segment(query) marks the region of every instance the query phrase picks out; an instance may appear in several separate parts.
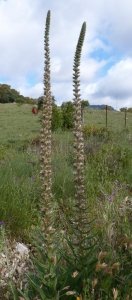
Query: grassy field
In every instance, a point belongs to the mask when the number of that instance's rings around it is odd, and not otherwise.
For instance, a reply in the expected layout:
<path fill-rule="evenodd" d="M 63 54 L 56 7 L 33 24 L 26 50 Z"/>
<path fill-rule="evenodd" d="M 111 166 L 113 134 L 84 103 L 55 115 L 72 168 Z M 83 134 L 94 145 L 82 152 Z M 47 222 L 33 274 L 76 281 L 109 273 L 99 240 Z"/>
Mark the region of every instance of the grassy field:
<path fill-rule="evenodd" d="M 97 126 L 106 126 L 106 111 L 104 110 L 96 110 L 88 109 L 86 110 L 85 111 L 85 115 L 84 117 L 85 121 L 85 125 L 88 124 L 93 124 Z M 125 112 L 115 111 L 107 111 L 107 126 L 109 129 L 116 130 L 118 129 L 119 130 L 123 129 L 125 126 Z M 126 128 L 127 126 L 130 130 L 132 127 L 132 115 L 131 113 L 127 113 L 126 116 Z"/>
<path fill-rule="evenodd" d="M 37 115 L 32 114 L 32 105 L 6 104 L 0 104 L 0 145 L 7 145 L 24 142 L 28 141 L 39 135 L 40 125 L 40 113 Z M 86 109 L 84 117 L 85 121 L 85 125 L 87 124 L 91 124 L 102 127 L 102 126 L 106 127 L 106 112 L 99 110 L 90 110 Z M 109 129 L 116 130 L 122 130 L 125 126 L 125 113 L 117 111 L 108 111 L 108 116 L 107 125 Z M 132 113 L 127 113 L 126 127 L 131 131 L 132 125 Z"/>
<path fill-rule="evenodd" d="M 85 125 L 88 125 L 85 136 L 85 191 L 88 204 L 88 220 L 92 221 L 91 234 L 97 236 L 97 247 L 93 254 L 97 260 L 96 270 L 91 271 L 90 280 L 86 284 L 86 296 L 83 300 L 130 300 L 132 296 L 132 262 L 131 258 L 132 240 L 132 114 L 127 114 L 127 126 L 125 129 L 124 113 L 113 111 L 108 112 L 108 130 L 103 130 L 99 128 L 105 127 L 105 111 L 86 110 L 85 115 Z M 0 166 L 1 170 L 0 175 L 0 221 L 4 226 L 0 225 L 1 234 L 0 237 L 0 249 L 2 249 L 7 237 L 11 240 L 21 241 L 31 246 L 35 234 L 34 230 L 38 227 L 42 227 L 41 216 L 41 183 L 39 177 L 39 144 L 40 122 L 40 113 L 36 116 L 31 113 L 32 105 L 0 104 Z M 62 239 L 62 250 L 67 249 L 63 235 L 70 230 L 66 219 L 73 220 L 74 190 L 73 165 L 74 156 L 73 149 L 73 135 L 71 131 L 59 131 L 53 133 L 52 144 L 52 190 L 54 202 L 55 222 L 55 227 Z M 7 299 L 21 299 L 11 296 L 8 298 L 3 296 L 2 300 Z M 74 296 L 69 296 L 68 300 L 75 299 Z M 104 253 L 101 259 L 99 257 L 102 252 Z M 1 240 L 5 234 L 5 241 Z M 118 296 L 116 296 L 116 289 L 118 292 Z M 92 127 L 88 127 L 91 123 Z M 81 300 L 78 296 L 77 300 Z"/>
<path fill-rule="evenodd" d="M 6 145 L 18 143 L 26 141 L 31 139 L 40 133 L 39 132 L 40 128 L 39 115 L 34 115 L 32 112 L 32 105 L 28 105 L 28 104 L 24 105 L 14 104 L 0 104 L 0 144 Z"/>

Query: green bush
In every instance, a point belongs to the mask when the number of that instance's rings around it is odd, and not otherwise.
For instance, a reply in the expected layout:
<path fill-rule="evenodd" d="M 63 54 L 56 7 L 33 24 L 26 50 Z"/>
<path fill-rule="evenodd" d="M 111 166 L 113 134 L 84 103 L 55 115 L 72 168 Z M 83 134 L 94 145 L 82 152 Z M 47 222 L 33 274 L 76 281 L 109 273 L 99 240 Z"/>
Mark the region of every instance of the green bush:
<path fill-rule="evenodd" d="M 52 131 L 54 131 L 62 127 L 62 115 L 61 111 L 57 106 L 57 105 L 53 103 L 52 106 L 52 122 L 51 120 Z"/>
<path fill-rule="evenodd" d="M 61 106 L 62 114 L 62 128 L 65 129 L 72 129 L 73 127 L 73 117 L 74 107 L 72 102 L 70 101 L 66 102 L 63 102 Z"/>
<path fill-rule="evenodd" d="M 88 124 L 90 125 L 85 125 L 83 128 L 83 130 L 84 138 L 88 138 L 88 137 L 92 136 L 96 137 L 97 136 L 100 138 L 105 138 L 108 137 L 106 138 L 110 137 L 109 138 L 112 136 L 112 132 L 110 130 L 109 131 L 107 127 L 98 127 L 92 124 Z"/>
<path fill-rule="evenodd" d="M 60 108 L 52 101 L 52 114 L 51 127 L 52 131 L 54 131 L 62 127 L 62 113 Z M 43 96 L 42 96 L 38 98 L 38 110 L 42 110 L 43 98 Z M 53 95 L 52 99 L 54 97 Z"/>

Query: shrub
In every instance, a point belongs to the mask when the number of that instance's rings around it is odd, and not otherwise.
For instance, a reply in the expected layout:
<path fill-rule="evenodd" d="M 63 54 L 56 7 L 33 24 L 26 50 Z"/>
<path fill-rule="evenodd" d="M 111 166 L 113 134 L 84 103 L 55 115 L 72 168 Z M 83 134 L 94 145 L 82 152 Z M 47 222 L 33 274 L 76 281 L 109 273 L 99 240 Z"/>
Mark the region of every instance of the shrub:
<path fill-rule="evenodd" d="M 62 128 L 65 129 L 72 129 L 73 127 L 73 117 L 74 107 L 72 102 L 70 101 L 66 102 L 63 102 L 61 106 L 62 114 Z"/>
<path fill-rule="evenodd" d="M 131 113 L 132 113 L 132 107 L 130 107 L 127 111 Z"/>
<path fill-rule="evenodd" d="M 83 127 L 83 132 L 84 138 L 87 138 L 91 136 L 97 137 L 96 136 L 100 138 L 110 138 L 112 135 L 112 131 L 111 131 L 106 127 L 96 127 L 95 125 L 91 124 L 87 125 Z"/>
<path fill-rule="evenodd" d="M 62 127 L 62 115 L 61 111 L 57 106 L 57 105 L 53 103 L 52 106 L 52 116 L 51 127 L 52 131 L 54 131 Z"/>
<path fill-rule="evenodd" d="M 62 113 L 59 107 L 53 102 L 54 96 L 52 96 L 52 115 L 51 126 L 51 130 L 54 131 L 62 127 Z M 38 110 L 42 110 L 43 100 L 43 96 L 42 96 L 38 98 Z"/>

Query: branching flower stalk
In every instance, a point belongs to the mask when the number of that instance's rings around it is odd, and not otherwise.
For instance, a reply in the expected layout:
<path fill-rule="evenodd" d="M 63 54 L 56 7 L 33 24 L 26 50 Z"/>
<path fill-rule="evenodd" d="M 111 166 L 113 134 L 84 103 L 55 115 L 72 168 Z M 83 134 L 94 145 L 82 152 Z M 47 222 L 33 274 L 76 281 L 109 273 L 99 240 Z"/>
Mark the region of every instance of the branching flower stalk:
<path fill-rule="evenodd" d="M 40 139 L 40 157 L 41 165 L 40 178 L 42 181 L 42 202 L 43 222 L 44 226 L 43 229 L 46 240 L 47 253 L 48 252 L 49 253 L 53 246 L 52 243 L 52 235 L 54 231 L 53 227 L 52 226 L 52 194 L 51 187 L 52 189 L 51 170 L 51 137 L 52 139 L 51 133 L 51 129 L 52 107 L 52 98 L 51 94 L 50 73 L 50 54 L 49 41 L 50 19 L 50 11 L 48 11 L 46 21 L 45 31 L 44 44 L 45 56 L 44 79 L 44 91 L 43 104 L 42 119 L 42 123 Z"/>
<path fill-rule="evenodd" d="M 81 53 L 85 35 L 86 29 L 86 23 L 84 22 L 82 26 L 80 34 L 76 48 L 75 56 L 74 57 L 73 74 L 73 78 L 74 110 L 74 166 L 75 194 L 75 212 L 76 216 L 74 224 L 74 228 L 76 229 L 76 238 L 79 256 L 82 257 L 84 256 L 85 241 L 86 231 L 85 233 L 86 215 L 86 202 L 85 198 L 84 179 L 84 143 L 82 127 L 81 101 L 81 98 L 79 93 L 80 89 L 80 79 L 79 81 L 80 71 L 79 69 L 80 65 Z"/>

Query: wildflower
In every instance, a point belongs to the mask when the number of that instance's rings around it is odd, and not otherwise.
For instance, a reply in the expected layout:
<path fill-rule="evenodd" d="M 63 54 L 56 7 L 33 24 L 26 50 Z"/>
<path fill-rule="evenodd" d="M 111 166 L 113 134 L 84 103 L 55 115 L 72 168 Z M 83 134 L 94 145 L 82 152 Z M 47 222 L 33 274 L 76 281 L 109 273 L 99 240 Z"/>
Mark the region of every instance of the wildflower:
<path fill-rule="evenodd" d="M 97 272 L 102 270 L 106 268 L 107 266 L 107 264 L 105 263 L 100 264 L 100 262 L 98 262 L 96 266 L 96 270 Z"/>
<path fill-rule="evenodd" d="M 2 220 L 0 223 L 1 226 L 4 226 L 5 224 Z"/>
<path fill-rule="evenodd" d="M 47 273 L 44 277 L 45 280 L 47 278 L 53 275 L 50 273 L 48 275 Z"/>
<path fill-rule="evenodd" d="M 76 298 L 76 300 L 82 300 L 82 295 L 80 293 L 79 297 Z"/>
<path fill-rule="evenodd" d="M 116 264 L 115 262 L 112 266 L 112 268 L 116 268 L 120 266 L 120 263 L 118 261 Z"/>
<path fill-rule="evenodd" d="M 114 287 L 112 291 L 113 292 L 114 300 L 116 300 L 118 295 L 118 292 Z"/>
<path fill-rule="evenodd" d="M 80 273 L 77 271 L 75 271 L 72 275 L 73 279 L 74 278 Z"/>
<path fill-rule="evenodd" d="M 106 274 L 113 275 L 112 271 L 112 267 L 106 267 L 103 272 L 106 276 Z"/>
<path fill-rule="evenodd" d="M 54 259 L 54 266 L 56 266 L 57 262 L 57 258 L 55 254 Z"/>
<path fill-rule="evenodd" d="M 92 284 L 93 290 L 94 288 L 97 284 L 98 283 L 98 279 L 96 277 L 92 282 Z"/>
<path fill-rule="evenodd" d="M 111 194 L 110 196 L 109 194 L 108 199 L 109 202 L 113 202 L 113 198 Z"/>
<path fill-rule="evenodd" d="M 67 293 L 66 291 L 66 295 L 75 295 L 77 293 L 73 291 L 68 291 Z"/>
<path fill-rule="evenodd" d="M 42 181 L 42 187 L 41 185 L 42 193 L 42 199 L 45 199 L 42 203 L 44 209 L 42 209 L 44 217 L 42 220 L 43 220 L 44 225 L 43 229 L 45 233 L 45 236 L 47 240 L 47 250 L 51 250 L 52 238 L 53 229 L 51 225 L 52 223 L 52 209 L 51 211 L 52 203 L 52 193 L 51 188 L 52 190 L 51 168 L 51 129 L 52 107 L 51 85 L 50 82 L 50 57 L 49 40 L 50 18 L 50 11 L 48 11 L 47 17 L 46 19 L 45 38 L 44 42 L 45 46 L 45 56 L 44 79 L 44 91 L 43 104 L 42 119 L 42 123 L 40 139 L 40 159 L 41 163 L 40 178 Z M 48 251 L 48 256 L 52 255 L 51 251 Z"/>
<path fill-rule="evenodd" d="M 69 288 L 71 286 L 67 286 L 62 289 L 63 290 L 65 290 Z"/>
<path fill-rule="evenodd" d="M 99 254 L 98 259 L 101 260 L 106 257 L 107 253 L 108 252 L 102 252 L 102 250 Z"/>
<path fill-rule="evenodd" d="M 127 191 L 128 190 L 130 189 L 130 185 L 128 183 L 126 186 Z"/>

